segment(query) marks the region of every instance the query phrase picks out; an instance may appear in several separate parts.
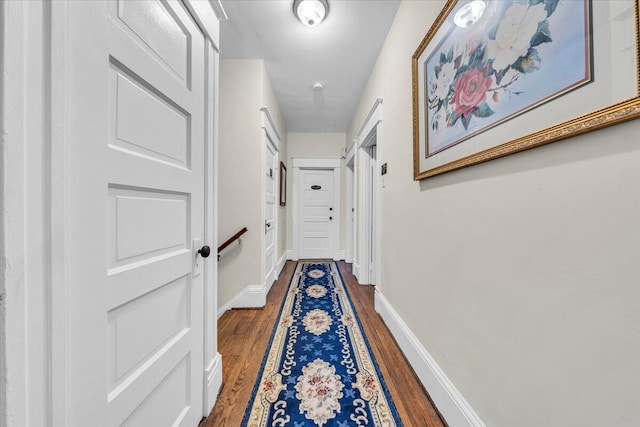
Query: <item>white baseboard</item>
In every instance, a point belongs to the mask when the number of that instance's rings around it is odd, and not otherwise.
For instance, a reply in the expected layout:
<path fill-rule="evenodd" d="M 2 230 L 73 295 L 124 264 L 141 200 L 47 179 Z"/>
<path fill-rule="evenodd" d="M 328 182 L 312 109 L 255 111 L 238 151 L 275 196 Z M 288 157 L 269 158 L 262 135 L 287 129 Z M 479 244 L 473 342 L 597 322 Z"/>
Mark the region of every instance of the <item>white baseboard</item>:
<path fill-rule="evenodd" d="M 216 355 L 205 372 L 205 382 L 206 384 L 204 400 L 205 406 L 203 416 L 206 417 L 209 415 L 215 404 L 222 385 L 223 376 L 222 375 L 222 356 L 217 352 Z"/>
<path fill-rule="evenodd" d="M 268 280 L 262 285 L 252 286 L 248 286 L 221 307 L 219 308 L 217 317 L 219 318 L 227 311 L 234 308 L 260 308 L 265 306 L 266 302 L 267 296 L 273 284 L 286 264 L 288 252 L 287 250 L 279 260 L 273 273 L 273 277 Z"/>
<path fill-rule="evenodd" d="M 262 285 L 255 286 L 248 286 L 221 307 L 219 308 L 218 317 L 219 318 L 227 311 L 233 308 L 261 308 L 265 306 L 266 302 L 266 298 L 270 286 Z"/>
<path fill-rule="evenodd" d="M 276 269 L 276 281 L 279 276 L 287 261 L 288 257 L 287 258 L 288 251 L 284 251 L 284 252 L 278 262 Z"/>
<path fill-rule="evenodd" d="M 352 274 L 355 276 L 359 283 L 360 281 L 360 266 L 354 261 L 352 267 Z"/>
<path fill-rule="evenodd" d="M 287 251 L 287 259 L 290 260 L 298 261 L 299 259 L 299 251 L 295 249 L 293 249 Z"/>
<path fill-rule="evenodd" d="M 242 291 L 238 299 L 233 306 L 235 308 L 255 308 L 264 307 L 266 303 L 266 297 L 268 292 L 268 288 L 265 283 L 264 285 L 249 286 Z"/>
<path fill-rule="evenodd" d="M 376 290 L 375 295 L 375 309 L 381 316 L 394 337 L 436 406 L 450 427 L 487 427 L 438 365 L 395 310 L 382 294 Z"/>
<path fill-rule="evenodd" d="M 337 261 L 346 259 L 345 258 L 345 250 L 334 250 L 333 260 Z"/>

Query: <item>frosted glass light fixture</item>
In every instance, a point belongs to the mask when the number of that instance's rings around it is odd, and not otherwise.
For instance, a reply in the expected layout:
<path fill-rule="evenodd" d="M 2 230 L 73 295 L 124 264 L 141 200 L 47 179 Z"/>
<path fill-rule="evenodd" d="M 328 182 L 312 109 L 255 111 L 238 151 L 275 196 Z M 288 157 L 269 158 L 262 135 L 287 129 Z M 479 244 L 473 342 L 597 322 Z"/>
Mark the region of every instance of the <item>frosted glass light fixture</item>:
<path fill-rule="evenodd" d="M 481 0 L 473 0 L 463 6 L 458 10 L 454 16 L 454 23 L 459 27 L 465 28 L 470 26 L 477 22 L 482 16 L 485 10 L 486 6 L 485 1 Z"/>
<path fill-rule="evenodd" d="M 327 0 L 294 0 L 293 5 L 293 11 L 296 17 L 305 25 L 309 27 L 314 27 L 320 24 L 327 16 L 329 8 Z"/>

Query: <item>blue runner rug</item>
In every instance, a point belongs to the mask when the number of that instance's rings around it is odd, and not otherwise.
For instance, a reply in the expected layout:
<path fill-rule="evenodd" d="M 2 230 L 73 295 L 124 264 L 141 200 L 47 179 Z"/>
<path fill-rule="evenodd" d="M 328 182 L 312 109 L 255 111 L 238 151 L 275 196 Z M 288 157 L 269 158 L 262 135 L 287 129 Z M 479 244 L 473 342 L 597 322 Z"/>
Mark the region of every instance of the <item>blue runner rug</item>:
<path fill-rule="evenodd" d="M 352 427 L 363 426 L 402 426 L 401 422 L 356 314 L 336 263 L 332 262 L 299 262 L 293 275 L 248 405 L 242 423 L 243 427 L 320 426 Z"/>

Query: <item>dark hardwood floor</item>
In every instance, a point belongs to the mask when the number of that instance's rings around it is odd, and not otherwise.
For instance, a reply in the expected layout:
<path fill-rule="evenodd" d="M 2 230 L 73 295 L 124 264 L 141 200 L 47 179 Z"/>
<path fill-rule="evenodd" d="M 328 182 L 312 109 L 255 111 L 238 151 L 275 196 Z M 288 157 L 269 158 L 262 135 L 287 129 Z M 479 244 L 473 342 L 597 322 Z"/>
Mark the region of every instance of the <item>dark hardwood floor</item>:
<path fill-rule="evenodd" d="M 214 409 L 208 418 L 201 423 L 200 427 L 224 426 L 229 427 L 239 426 L 249 399 L 277 316 L 296 263 L 289 260 L 271 289 L 264 309 L 244 309 L 227 311 L 218 321 L 218 348 L 223 360 L 223 386 Z M 408 427 L 442 427 L 446 425 L 441 419 L 421 384 L 384 323 L 374 308 L 374 287 L 358 285 L 356 279 L 351 273 L 351 265 L 339 261 L 339 266 L 356 311 L 404 425 Z"/>

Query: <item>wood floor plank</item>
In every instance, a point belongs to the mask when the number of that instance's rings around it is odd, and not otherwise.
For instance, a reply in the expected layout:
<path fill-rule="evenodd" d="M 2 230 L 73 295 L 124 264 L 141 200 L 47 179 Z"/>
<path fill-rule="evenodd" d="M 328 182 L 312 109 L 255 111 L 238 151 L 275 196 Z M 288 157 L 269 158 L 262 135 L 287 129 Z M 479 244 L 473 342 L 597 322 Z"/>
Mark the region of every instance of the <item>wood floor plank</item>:
<path fill-rule="evenodd" d="M 215 406 L 208 418 L 201 423 L 200 427 L 239 426 L 247 405 L 278 314 L 296 264 L 289 260 L 271 289 L 264 309 L 241 309 L 228 311 L 218 320 L 218 351 L 222 354 L 223 366 L 223 386 Z M 406 427 L 444 427 L 445 425 L 421 384 L 380 316 L 374 310 L 374 286 L 360 286 L 351 272 L 351 265 L 340 261 L 338 264 L 358 316 L 402 421 Z"/>

